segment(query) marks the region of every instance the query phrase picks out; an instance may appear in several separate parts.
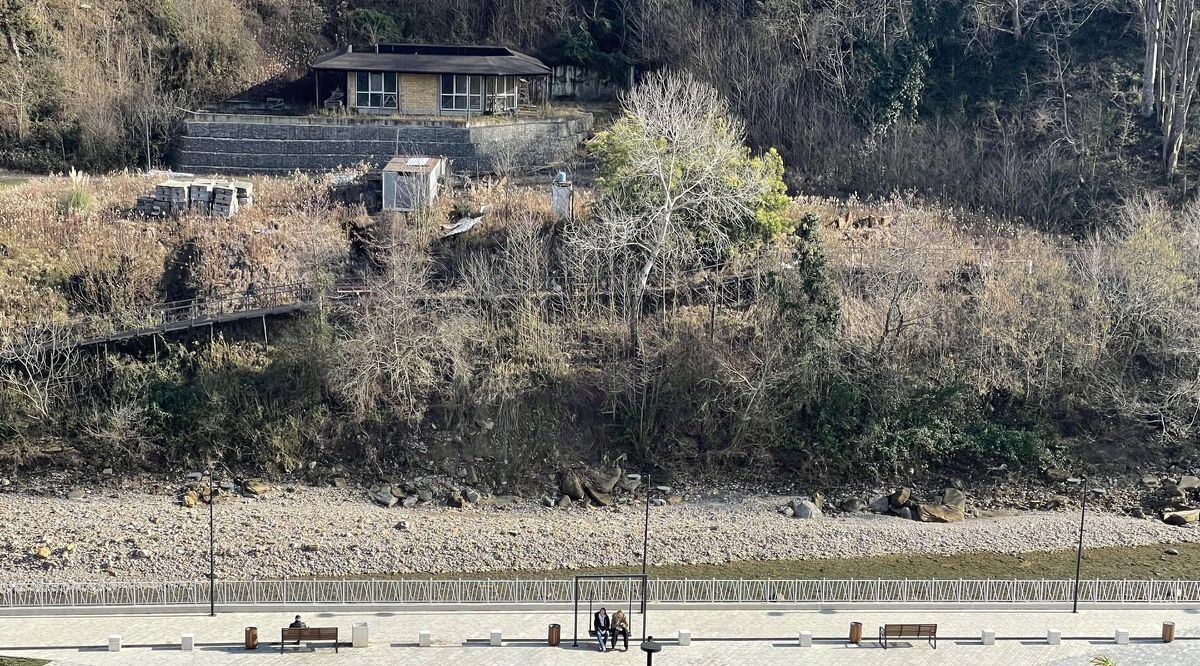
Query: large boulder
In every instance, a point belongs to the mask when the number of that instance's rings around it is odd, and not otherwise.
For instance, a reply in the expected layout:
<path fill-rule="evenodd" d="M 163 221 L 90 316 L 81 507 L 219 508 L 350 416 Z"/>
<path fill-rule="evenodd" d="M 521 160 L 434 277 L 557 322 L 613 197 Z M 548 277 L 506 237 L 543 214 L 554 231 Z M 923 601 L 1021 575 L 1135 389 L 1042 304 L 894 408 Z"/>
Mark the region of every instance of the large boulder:
<path fill-rule="evenodd" d="M 965 495 L 961 490 L 951 487 L 945 489 L 942 498 L 942 504 L 957 508 L 961 510 L 965 507 Z"/>
<path fill-rule="evenodd" d="M 891 494 L 890 498 L 890 503 L 893 508 L 898 508 L 906 505 L 911 497 L 911 489 L 903 486 Z"/>
<path fill-rule="evenodd" d="M 1045 470 L 1045 474 L 1048 479 L 1055 482 L 1064 482 L 1068 479 L 1070 475 L 1068 471 L 1062 468 L 1052 467 Z"/>
<path fill-rule="evenodd" d="M 582 500 L 585 495 L 583 484 L 577 474 L 571 471 L 567 471 L 560 474 L 559 487 L 560 492 L 564 495 L 575 501 Z"/>
<path fill-rule="evenodd" d="M 462 493 L 457 490 L 454 490 L 447 494 L 446 505 L 454 508 L 462 508 L 465 503 Z"/>
<path fill-rule="evenodd" d="M 242 486 L 244 491 L 248 494 L 254 496 L 264 495 L 272 490 L 272 486 L 262 478 L 252 478 L 243 482 Z"/>
<path fill-rule="evenodd" d="M 839 505 L 842 510 L 849 513 L 857 513 L 865 510 L 869 507 L 862 499 L 855 497 L 850 497 L 842 500 Z"/>
<path fill-rule="evenodd" d="M 1177 485 L 1178 488 L 1185 491 L 1196 489 L 1200 489 L 1200 477 L 1188 475 L 1181 476 Z"/>
<path fill-rule="evenodd" d="M 799 518 L 808 519 L 819 518 L 823 515 L 821 510 L 813 501 L 806 499 L 800 499 L 795 502 L 793 507 L 794 517 Z"/>
<path fill-rule="evenodd" d="M 391 487 L 385 487 L 378 490 L 372 497 L 375 502 L 385 507 L 390 508 L 396 505 L 399 500 L 391 491 Z"/>
<path fill-rule="evenodd" d="M 920 521 L 925 522 L 944 523 L 961 522 L 964 518 L 964 513 L 961 507 L 956 507 L 943 504 L 938 505 L 928 504 L 921 504 L 918 509 L 918 516 Z"/>
<path fill-rule="evenodd" d="M 591 486 L 596 490 L 602 493 L 611 494 L 623 477 L 623 472 L 619 466 L 614 468 L 605 470 L 597 470 L 592 472 L 590 480 Z"/>
<path fill-rule="evenodd" d="M 611 494 L 603 492 L 593 486 L 589 483 L 584 486 L 585 493 L 594 505 L 605 507 L 613 504 L 613 499 Z"/>
<path fill-rule="evenodd" d="M 878 513 L 886 513 L 890 511 L 891 505 L 891 501 L 889 496 L 885 495 L 872 500 L 868 506 L 868 508 L 871 512 Z"/>
<path fill-rule="evenodd" d="M 1200 518 L 1200 509 L 1184 509 L 1186 510 L 1168 511 L 1163 513 L 1163 521 L 1169 524 L 1179 526 L 1196 523 Z"/>

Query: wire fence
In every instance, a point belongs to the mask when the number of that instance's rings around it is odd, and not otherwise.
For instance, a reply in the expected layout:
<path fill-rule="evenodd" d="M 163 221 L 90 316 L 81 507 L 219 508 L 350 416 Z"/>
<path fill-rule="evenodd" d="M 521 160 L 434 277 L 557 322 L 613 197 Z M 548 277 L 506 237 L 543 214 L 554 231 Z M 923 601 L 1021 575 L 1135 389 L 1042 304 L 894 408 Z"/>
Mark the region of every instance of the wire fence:
<path fill-rule="evenodd" d="M 782 580 L 652 579 L 647 586 L 647 600 L 652 603 L 789 604 L 958 604 L 1031 605 L 1068 604 L 1073 600 L 1074 580 Z M 572 604 L 574 584 L 572 579 L 507 580 L 338 580 L 217 581 L 214 602 L 222 606 L 337 606 L 535 604 Z M 181 582 L 19 583 L 0 585 L 0 608 L 143 607 L 185 607 L 209 604 L 209 581 L 185 581 Z M 1080 583 L 1079 602 L 1139 605 L 1200 603 L 1200 581 L 1130 580 L 1085 580 Z M 632 580 L 580 580 L 580 600 L 599 602 L 641 602 L 641 581 Z"/>

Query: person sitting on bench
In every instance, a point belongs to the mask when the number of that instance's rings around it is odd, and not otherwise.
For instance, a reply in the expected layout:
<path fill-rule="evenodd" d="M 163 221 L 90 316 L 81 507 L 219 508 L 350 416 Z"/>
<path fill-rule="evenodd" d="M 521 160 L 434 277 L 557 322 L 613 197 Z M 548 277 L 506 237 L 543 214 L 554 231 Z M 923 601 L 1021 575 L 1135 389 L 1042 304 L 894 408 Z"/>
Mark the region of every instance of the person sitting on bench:
<path fill-rule="evenodd" d="M 615 650 L 616 639 L 619 637 L 623 639 L 623 647 L 624 651 L 628 651 L 629 623 L 627 618 L 623 611 L 619 610 L 613 614 L 611 621 L 610 644 Z"/>
<path fill-rule="evenodd" d="M 288 628 L 307 628 L 307 626 L 302 620 L 300 615 L 296 615 L 294 621 L 290 624 Z"/>
<path fill-rule="evenodd" d="M 593 628 L 599 645 L 600 652 L 606 652 L 605 642 L 610 629 L 610 620 L 605 608 L 602 607 L 594 616 Z"/>

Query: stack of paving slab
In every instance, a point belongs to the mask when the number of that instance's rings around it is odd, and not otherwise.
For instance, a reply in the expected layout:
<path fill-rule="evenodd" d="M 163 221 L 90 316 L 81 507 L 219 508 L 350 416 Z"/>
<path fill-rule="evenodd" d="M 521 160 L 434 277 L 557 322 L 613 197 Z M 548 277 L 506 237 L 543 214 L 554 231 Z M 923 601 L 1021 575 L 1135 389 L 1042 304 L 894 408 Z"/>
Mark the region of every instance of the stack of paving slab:
<path fill-rule="evenodd" d="M 231 218 L 241 209 L 253 206 L 253 184 L 248 181 L 223 181 L 200 179 L 186 181 L 172 179 L 159 184 L 155 188 L 153 196 L 138 196 L 136 208 L 139 213 L 149 216 L 161 217 L 190 211 L 194 214 L 209 215 Z"/>

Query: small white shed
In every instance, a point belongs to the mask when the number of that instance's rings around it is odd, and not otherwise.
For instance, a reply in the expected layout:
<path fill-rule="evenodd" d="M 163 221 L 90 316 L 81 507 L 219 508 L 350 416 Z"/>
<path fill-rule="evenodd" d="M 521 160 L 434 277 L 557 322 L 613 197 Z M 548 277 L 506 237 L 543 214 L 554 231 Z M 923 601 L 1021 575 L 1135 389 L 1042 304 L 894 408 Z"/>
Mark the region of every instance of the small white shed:
<path fill-rule="evenodd" d="M 382 169 L 382 206 L 384 210 L 402 211 L 406 212 L 420 209 L 429 206 L 437 197 L 440 179 L 445 175 L 446 159 L 431 157 L 416 157 L 398 156 L 389 161 Z"/>

